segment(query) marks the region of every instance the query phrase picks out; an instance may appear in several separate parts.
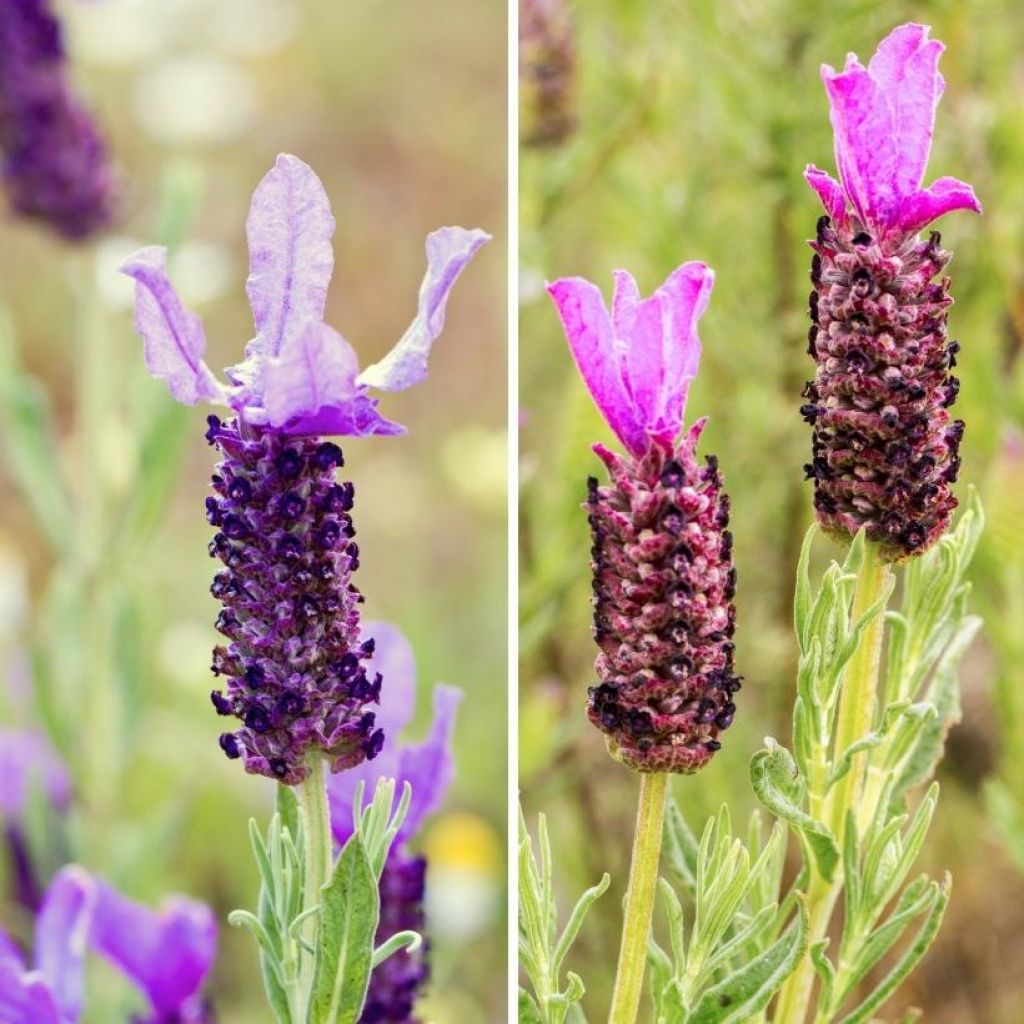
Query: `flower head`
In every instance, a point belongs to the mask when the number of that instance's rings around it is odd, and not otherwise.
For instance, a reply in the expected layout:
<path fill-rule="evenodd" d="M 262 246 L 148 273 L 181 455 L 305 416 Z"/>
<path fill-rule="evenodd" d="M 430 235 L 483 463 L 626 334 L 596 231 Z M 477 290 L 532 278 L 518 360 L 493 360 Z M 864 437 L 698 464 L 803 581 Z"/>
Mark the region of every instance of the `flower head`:
<path fill-rule="evenodd" d="M 386 676 L 389 685 L 382 691 L 379 718 L 388 739 L 376 761 L 328 779 L 332 831 L 336 842 L 342 846 L 353 833 L 353 803 L 357 786 L 362 781 L 370 794 L 380 778 L 394 778 L 399 789 L 408 781 L 412 791 L 410 808 L 388 855 L 380 883 L 381 917 L 376 939 L 378 945 L 397 932 L 407 930 L 422 931 L 424 924 L 423 903 L 427 860 L 409 852 L 405 844 L 417 832 L 425 818 L 440 804 L 454 774 L 451 742 L 455 713 L 462 693 L 454 687 L 437 685 L 433 697 L 434 720 L 427 738 L 417 745 L 400 745 L 395 738 L 411 719 L 415 706 L 416 687 L 414 655 L 410 644 L 396 628 L 386 623 L 368 624 L 366 631 L 376 644 L 371 666 Z M 430 973 L 423 947 L 418 951 L 397 953 L 374 970 L 360 1024 L 404 1024 L 411 1021 L 415 1001 Z"/>
<path fill-rule="evenodd" d="M 680 439 L 688 388 L 696 373 L 701 352 L 695 324 L 707 306 L 714 275 L 702 262 L 683 264 L 650 299 L 641 300 L 632 276 L 618 271 L 611 317 L 597 289 L 582 279 L 560 281 L 550 287 L 579 370 L 606 420 L 628 450 L 626 457 L 597 444 L 594 449 L 609 471 L 608 486 L 590 477 L 586 507 L 592 534 L 594 637 L 601 651 L 595 665 L 598 681 L 589 691 L 588 718 L 605 734 L 612 756 L 637 771 L 690 773 L 700 769 L 721 746 L 717 735 L 731 725 L 736 711 L 733 696 L 741 684 L 733 669 L 736 574 L 732 564 L 732 537 L 728 530 L 729 505 L 714 456 L 700 466 L 695 452 L 705 421 L 700 420 Z"/>
<path fill-rule="evenodd" d="M 547 288 L 558 310 L 574 360 L 601 413 L 630 453 L 637 457 L 644 455 L 655 441 L 670 448 L 681 432 L 689 386 L 696 374 L 701 350 L 696 325 L 707 307 L 715 274 L 702 262 L 688 262 L 677 268 L 651 297 L 642 300 L 635 280 L 627 271 L 616 271 L 613 305 L 610 316 L 599 288 L 582 278 L 561 279 Z"/>
<path fill-rule="evenodd" d="M 114 182 L 105 142 L 91 116 L 72 93 L 67 79 L 61 29 L 48 0 L 8 0 L 0 5 L 0 152 L 3 156 L 0 171 L 13 210 L 20 215 L 46 220 L 57 232 L 74 239 L 83 238 L 106 226 L 112 218 Z"/>
<path fill-rule="evenodd" d="M 565 0 L 519 0 L 519 69 L 521 124 L 521 137 L 524 144 L 537 147 L 551 147 L 561 145 L 570 137 L 576 126 L 574 103 L 576 68 L 575 38 L 572 21 Z"/>
<path fill-rule="evenodd" d="M 385 736 L 370 706 L 380 700 L 382 676 L 364 669 L 373 644 L 361 643 L 358 607 L 363 598 L 351 578 L 360 561 L 352 518 L 354 486 L 335 482 L 335 472 L 344 462 L 341 449 L 321 435 L 400 434 L 405 428 L 382 417 L 368 389 L 402 390 L 425 378 L 430 348 L 442 329 L 448 295 L 460 273 L 488 236 L 484 232 L 445 227 L 427 237 L 427 272 L 420 290 L 418 311 L 408 331 L 383 359 L 360 373 L 354 349 L 322 320 L 334 261 L 330 241 L 335 227 L 326 193 L 314 172 L 297 157 L 282 155 L 254 192 L 247 224 L 251 266 L 246 290 L 257 330 L 241 362 L 227 370 L 228 384 L 220 382 L 204 362 L 205 336 L 201 320 L 183 306 L 165 272 L 166 252 L 158 246 L 139 252 L 121 269 L 136 280 L 136 328 L 143 341 L 147 367 L 185 405 L 201 400 L 228 405 L 236 416 L 225 422 L 211 415 L 206 439 L 223 454 L 212 480 L 214 494 L 207 499 L 207 519 L 217 530 L 209 552 L 225 564 L 211 591 L 224 605 L 216 625 L 228 642 L 214 651 L 213 670 L 227 685 L 210 696 L 217 713 L 238 718 L 241 728 L 221 735 L 220 745 L 228 758 L 243 758 L 247 770 L 294 786 L 309 776 L 308 756 L 327 755 L 333 771 L 351 768 L 378 755 Z"/>
<path fill-rule="evenodd" d="M 113 962 L 146 995 L 152 1013 L 139 1024 L 210 1024 L 211 1019 L 199 993 L 215 957 L 216 925 L 211 911 L 205 905 L 179 897 L 169 900 L 158 913 L 125 899 L 106 883 L 73 865 L 60 870 L 50 885 L 36 923 L 34 963 L 30 970 L 16 944 L 0 930 L 0 1019 L 7 1024 L 76 1024 L 83 1010 L 85 957 L 90 947 Z"/>
<path fill-rule="evenodd" d="M 136 328 L 144 343 L 146 364 L 152 376 L 165 381 L 173 397 L 189 406 L 201 400 L 229 406 L 247 425 L 268 428 L 287 436 L 399 434 L 405 429 L 381 416 L 369 388 L 398 392 L 426 378 L 429 350 L 443 328 L 447 298 L 460 273 L 489 236 L 481 231 L 446 226 L 427 236 L 427 271 L 421 287 L 417 313 L 408 330 L 384 359 L 360 372 L 355 352 L 345 339 L 323 321 L 327 291 L 333 269 L 331 242 L 335 224 L 323 185 L 310 167 L 294 156 L 282 154 L 254 191 L 247 223 L 251 270 L 246 287 L 256 332 L 245 348 L 245 360 L 227 370 L 228 384 L 219 381 L 203 360 L 206 342 L 202 320 L 184 307 L 166 273 L 166 250 L 156 246 L 141 250 L 120 269 L 136 281 Z"/>
<path fill-rule="evenodd" d="M 866 68 L 851 53 L 842 72 L 823 64 L 822 76 L 830 104 L 840 182 L 811 164 L 804 173 L 836 226 L 848 223 L 852 211 L 863 228 L 880 242 L 892 237 L 914 234 L 947 212 L 964 208 L 980 213 L 981 207 L 970 185 L 945 176 L 926 189 L 922 187 L 931 146 L 936 109 L 946 83 L 937 68 L 944 45 L 928 38 L 929 27 L 910 23 L 895 29 L 880 45 Z"/>

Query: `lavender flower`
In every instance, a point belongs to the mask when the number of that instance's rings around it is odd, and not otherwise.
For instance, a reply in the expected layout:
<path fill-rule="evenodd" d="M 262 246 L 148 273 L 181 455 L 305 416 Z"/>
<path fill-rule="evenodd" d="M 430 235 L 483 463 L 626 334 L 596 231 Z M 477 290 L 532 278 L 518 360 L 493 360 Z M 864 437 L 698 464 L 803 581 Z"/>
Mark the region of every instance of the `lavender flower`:
<path fill-rule="evenodd" d="M 714 456 L 698 466 L 695 449 L 706 420 L 698 420 L 680 440 L 688 388 L 697 371 L 701 348 L 695 327 L 709 300 L 714 275 L 704 263 L 692 262 L 680 266 L 651 297 L 643 301 L 633 277 L 618 270 L 611 316 L 597 287 L 581 278 L 559 280 L 548 289 L 558 309 L 576 364 L 598 407 L 628 452 L 622 456 L 597 443 L 594 450 L 610 472 L 610 485 L 589 479 L 587 504 L 593 539 L 594 636 L 600 650 L 595 666 L 600 683 L 589 691 L 588 717 L 606 736 L 612 756 L 641 772 L 694 772 L 703 766 L 720 746 L 718 734 L 732 724 L 740 682 L 733 670 L 734 595 L 736 580 L 728 522 L 728 502 Z"/>
<path fill-rule="evenodd" d="M 37 910 L 42 894 L 37 868 L 30 850 L 26 826 L 30 796 L 33 790 L 38 790 L 49 806 L 59 812 L 66 811 L 71 799 L 71 782 L 66 768 L 43 735 L 32 732 L 0 729 L 0 820 L 11 865 L 17 899 L 26 909 Z"/>
<path fill-rule="evenodd" d="M 840 183 L 812 165 L 805 173 L 828 213 L 819 220 L 811 276 L 809 353 L 817 362 L 816 378 L 805 386 L 802 416 L 814 426 L 812 462 L 807 466 L 819 522 L 830 531 L 853 534 L 862 529 L 894 560 L 923 552 L 945 532 L 957 503 L 950 486 L 958 476 L 964 423 L 949 414 L 960 384 L 951 373 L 960 343 L 947 341 L 948 277 L 936 278 L 950 260 L 936 231 L 924 242 L 917 233 L 939 216 L 957 209 L 982 210 L 970 186 L 951 178 L 941 178 L 925 190 L 921 186 L 930 150 L 936 108 L 945 83 L 937 68 L 944 45 L 928 38 L 929 28 L 909 23 L 893 31 L 881 44 L 866 69 L 851 54 L 841 74 L 824 65 L 822 73 L 830 103 Z"/>
<path fill-rule="evenodd" d="M 14 212 L 46 221 L 59 233 L 71 239 L 81 239 L 107 226 L 113 214 L 113 181 L 105 141 L 91 116 L 72 93 L 66 75 L 66 63 L 60 27 L 48 0 L 8 0 L 0 5 L 0 150 L 3 155 L 1 173 Z"/>
<path fill-rule="evenodd" d="M 405 844 L 416 833 L 426 816 L 440 804 L 455 772 L 450 746 L 456 708 L 462 694 L 455 688 L 438 685 L 434 692 L 434 721 L 427 739 L 415 746 L 399 746 L 396 737 L 412 718 L 416 694 L 414 654 L 408 642 L 395 627 L 380 623 L 366 626 L 376 645 L 371 665 L 389 680 L 382 695 L 379 718 L 388 739 L 375 762 L 328 779 L 332 832 L 337 843 L 343 846 L 353 832 L 352 809 L 357 785 L 361 780 L 370 793 L 380 778 L 395 778 L 399 789 L 408 781 L 413 792 L 408 814 L 390 850 L 380 883 L 381 917 L 374 943 L 378 945 L 403 930 L 424 931 L 423 901 L 427 860 L 408 851 Z M 429 976 L 426 945 L 413 952 L 403 951 L 386 960 L 373 973 L 360 1024 L 405 1024 L 412 1021 L 415 1002 Z"/>
<path fill-rule="evenodd" d="M 523 124 L 520 135 L 527 146 L 550 147 L 562 145 L 576 128 L 574 101 L 576 65 L 573 25 L 564 0 L 519 0 L 519 75 Z"/>
<path fill-rule="evenodd" d="M 311 168 L 293 156 L 282 155 L 254 192 L 247 225 L 251 265 L 246 289 L 258 333 L 246 346 L 244 362 L 227 369 L 228 385 L 219 382 L 203 361 L 205 337 L 201 320 L 183 306 L 166 275 L 166 252 L 157 246 L 140 251 L 121 270 L 136 280 L 136 328 L 144 343 L 147 367 L 185 405 L 201 400 L 228 405 L 235 414 L 227 423 L 211 415 L 206 439 L 224 456 L 213 477 L 214 495 L 207 499 L 207 518 L 218 530 L 209 549 L 226 567 L 215 578 L 211 592 L 224 604 L 216 625 L 229 642 L 214 651 L 213 672 L 226 678 L 226 688 L 211 695 L 217 712 L 237 717 L 243 726 L 219 740 L 228 758 L 244 757 L 246 769 L 295 786 L 308 776 L 307 755 L 322 750 L 336 772 L 379 754 L 384 737 L 369 706 L 379 701 L 381 679 L 365 670 L 373 645 L 358 642 L 360 593 L 351 580 L 359 558 L 351 517 L 353 486 L 334 482 L 334 471 L 344 463 L 341 449 L 320 435 L 401 435 L 405 428 L 382 417 L 368 390 L 401 391 L 425 378 L 430 347 L 443 328 L 446 302 L 455 280 L 489 235 L 456 227 L 443 228 L 427 236 L 427 272 L 420 291 L 418 312 L 407 332 L 384 359 L 360 373 L 354 349 L 322 319 L 334 261 L 330 244 L 335 225 L 324 188 Z"/>
<path fill-rule="evenodd" d="M 212 1024 L 213 1018 L 199 993 L 215 956 L 216 923 L 207 906 L 182 898 L 170 899 L 159 914 L 127 900 L 105 883 L 75 865 L 62 869 L 51 883 L 36 923 L 34 965 L 30 970 L 16 944 L 0 929 L 0 1019 L 6 1024 L 75 1024 L 80 1018 L 84 1001 L 85 956 L 89 946 L 115 963 L 147 996 L 151 1013 L 136 1024 Z"/>

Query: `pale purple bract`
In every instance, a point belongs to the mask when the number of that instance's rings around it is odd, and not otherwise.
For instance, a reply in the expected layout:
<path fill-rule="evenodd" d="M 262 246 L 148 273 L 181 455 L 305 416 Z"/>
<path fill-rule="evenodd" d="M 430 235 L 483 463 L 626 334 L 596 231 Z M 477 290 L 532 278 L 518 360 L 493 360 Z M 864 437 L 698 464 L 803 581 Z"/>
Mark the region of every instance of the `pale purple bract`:
<path fill-rule="evenodd" d="M 327 291 L 333 268 L 331 241 L 335 224 L 323 185 L 309 166 L 294 156 L 282 154 L 254 191 L 247 223 L 251 270 L 246 287 L 257 333 L 245 348 L 245 361 L 227 369 L 228 385 L 219 381 L 203 360 L 206 338 L 199 318 L 184 307 L 166 273 L 166 250 L 154 246 L 139 251 L 120 268 L 136 281 L 136 328 L 144 342 L 146 363 L 151 375 L 165 381 L 174 398 L 190 406 L 200 400 L 231 406 L 249 425 L 269 427 L 291 436 L 401 434 L 405 428 L 381 416 L 368 389 L 397 392 L 425 379 L 429 349 L 443 328 L 447 297 L 460 273 L 490 236 L 483 231 L 444 227 L 427 236 L 427 271 L 420 291 L 418 311 L 409 329 L 386 357 L 360 373 L 357 356 L 345 339 L 323 321 Z"/>

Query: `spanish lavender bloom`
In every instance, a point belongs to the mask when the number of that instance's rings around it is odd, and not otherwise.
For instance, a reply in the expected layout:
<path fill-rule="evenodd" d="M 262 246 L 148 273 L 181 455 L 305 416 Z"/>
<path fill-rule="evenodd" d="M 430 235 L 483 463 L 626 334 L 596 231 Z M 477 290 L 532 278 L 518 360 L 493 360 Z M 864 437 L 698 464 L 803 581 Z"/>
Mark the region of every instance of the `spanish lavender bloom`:
<path fill-rule="evenodd" d="M 574 101 L 576 65 L 573 25 L 564 0 L 521 0 L 519 11 L 519 79 L 521 84 L 522 140 L 527 146 L 550 147 L 562 145 L 576 128 Z"/>
<path fill-rule="evenodd" d="M 0 729 L 0 815 L 18 901 L 29 910 L 37 910 L 42 897 L 42 889 L 29 844 L 25 823 L 31 792 L 36 789 L 51 808 L 59 812 L 66 811 L 71 799 L 71 781 L 65 766 L 43 735 L 34 732 Z"/>
<path fill-rule="evenodd" d="M 717 735 L 732 724 L 740 682 L 733 670 L 734 595 L 736 580 L 728 522 L 729 506 L 714 455 L 698 465 L 695 448 L 707 420 L 701 418 L 680 438 L 688 389 L 698 370 L 700 347 L 696 326 L 710 299 L 714 273 L 703 263 L 690 262 L 679 267 L 651 297 L 643 301 L 633 277 L 618 270 L 611 316 L 597 287 L 582 278 L 563 279 L 549 286 L 578 368 L 602 414 L 627 450 L 624 456 L 594 444 L 611 477 L 607 486 L 590 477 L 586 507 L 593 538 L 594 637 L 600 649 L 595 668 L 600 682 L 589 690 L 588 717 L 606 736 L 612 756 L 641 772 L 695 772 L 721 747 Z"/>
<path fill-rule="evenodd" d="M 353 832 L 352 810 L 356 787 L 361 780 L 370 794 L 380 778 L 394 778 L 399 788 L 407 781 L 413 790 L 409 812 L 392 845 L 380 882 L 381 916 L 375 940 L 377 946 L 399 931 L 410 930 L 422 933 L 424 925 L 423 903 L 427 863 L 424 857 L 410 853 L 405 844 L 417 832 L 426 816 L 439 806 L 454 774 L 454 766 L 450 748 L 455 712 L 462 693 L 456 688 L 438 685 L 433 693 L 434 720 L 428 737 L 419 745 L 399 746 L 396 737 L 413 716 L 416 694 L 414 653 L 407 640 L 395 627 L 384 623 L 368 624 L 366 631 L 376 642 L 371 665 L 388 679 L 378 715 L 388 740 L 372 765 L 365 763 L 352 771 L 328 779 L 332 831 L 337 844 L 344 845 Z M 416 1000 L 429 976 L 426 944 L 414 952 L 403 951 L 394 955 L 374 970 L 360 1022 L 364 1024 L 406 1024 L 415 1020 L 413 1013 Z"/>
<path fill-rule="evenodd" d="M 951 258 L 934 230 L 925 242 L 917 233 L 940 215 L 959 209 L 982 211 L 970 185 L 944 177 L 925 190 L 921 187 L 930 150 L 935 111 L 945 83 L 937 68 L 944 45 L 928 38 L 929 28 L 909 23 L 896 29 L 881 44 L 866 69 L 851 54 L 841 74 L 824 65 L 822 73 L 830 104 L 840 182 L 811 165 L 805 175 L 828 211 L 818 222 L 811 276 L 809 353 L 817 362 L 816 378 L 805 386 L 802 415 L 814 428 L 812 461 L 805 469 L 814 483 L 817 518 L 826 529 L 852 535 L 862 528 L 894 560 L 923 552 L 946 530 L 957 502 L 950 489 L 960 469 L 959 447 L 965 424 L 949 414 L 960 384 L 951 373 L 960 343 L 947 341 L 948 277 L 936 279 Z"/>
<path fill-rule="evenodd" d="M 0 1019 L 6 1024 L 76 1024 L 83 1010 L 85 958 L 89 946 L 114 962 L 148 997 L 151 1013 L 136 1024 L 212 1024 L 213 1018 L 199 993 L 215 956 L 216 923 L 207 906 L 182 898 L 173 898 L 159 914 L 125 899 L 104 882 L 73 865 L 63 868 L 51 882 L 36 923 L 34 968 L 29 970 L 16 944 L 0 929 Z"/>
<path fill-rule="evenodd" d="M 0 5 L 0 151 L 3 156 L 1 174 L 14 212 L 46 221 L 59 233 L 71 239 L 81 239 L 108 225 L 113 214 L 113 177 L 104 140 L 92 117 L 72 93 L 66 75 L 66 62 L 60 26 L 48 0 L 8 0 Z"/>
<path fill-rule="evenodd" d="M 228 422 L 211 415 L 206 437 L 223 456 L 213 477 L 214 495 L 207 499 L 207 518 L 218 530 L 209 549 L 226 567 L 216 575 L 211 592 L 224 604 L 216 625 L 228 642 L 214 651 L 213 672 L 226 678 L 226 688 L 211 695 L 217 712 L 239 718 L 242 728 L 220 736 L 227 757 L 244 759 L 247 770 L 294 785 L 308 777 L 307 755 L 322 750 L 336 772 L 379 754 L 384 737 L 369 706 L 380 700 L 380 678 L 365 671 L 373 643 L 359 643 L 359 592 L 351 578 L 360 557 L 350 514 L 354 495 L 352 483 L 335 483 L 334 472 L 344 463 L 341 448 L 321 435 L 398 435 L 405 428 L 380 416 L 368 388 L 397 392 L 426 378 L 429 348 L 443 328 L 447 297 L 458 276 L 489 235 L 448 226 L 427 236 L 427 272 L 420 291 L 418 312 L 407 332 L 384 359 L 360 373 L 354 349 L 322 319 L 334 261 L 330 245 L 335 225 L 324 188 L 312 169 L 294 156 L 282 155 L 254 192 L 247 224 L 250 264 L 247 292 L 257 329 L 241 363 L 226 370 L 229 384 L 220 383 L 202 360 L 206 340 L 200 319 L 184 307 L 166 275 L 166 251 L 156 246 L 138 252 L 121 269 L 136 280 L 136 328 L 144 343 L 147 367 L 185 405 L 201 400 L 228 405 L 235 415 Z"/>

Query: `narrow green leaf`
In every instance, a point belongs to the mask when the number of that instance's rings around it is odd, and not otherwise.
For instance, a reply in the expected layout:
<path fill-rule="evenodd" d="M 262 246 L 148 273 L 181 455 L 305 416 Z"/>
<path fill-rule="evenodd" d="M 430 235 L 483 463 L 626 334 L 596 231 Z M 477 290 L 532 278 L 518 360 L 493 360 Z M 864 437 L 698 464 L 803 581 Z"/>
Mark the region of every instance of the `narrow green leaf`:
<path fill-rule="evenodd" d="M 386 942 L 374 950 L 372 961 L 372 968 L 374 969 L 391 957 L 402 950 L 413 952 L 422 946 L 422 938 L 417 932 L 407 930 L 398 932 L 388 938 Z"/>
<path fill-rule="evenodd" d="M 518 998 L 518 1024 L 545 1024 L 539 1009 L 534 1001 L 532 996 L 524 989 L 520 987 Z"/>
<path fill-rule="evenodd" d="M 750 766 L 751 785 L 757 798 L 767 809 L 794 828 L 805 842 L 814 858 L 819 873 L 824 880 L 830 881 L 839 857 L 836 841 L 830 829 L 824 824 L 813 819 L 801 806 L 803 795 L 803 784 L 794 761 L 788 751 L 769 738 L 767 747 L 753 756 Z"/>
<path fill-rule="evenodd" d="M 796 633 L 801 649 L 805 649 L 808 642 L 806 627 L 812 601 L 812 596 L 809 569 L 811 549 L 818 531 L 815 523 L 809 528 L 802 543 L 798 564 L 794 597 L 794 621 Z"/>
<path fill-rule="evenodd" d="M 359 832 L 349 839 L 338 858 L 332 877 L 322 890 L 322 912 L 313 989 L 308 1024 L 356 1024 L 362 1010 L 371 973 L 375 936 L 379 920 L 379 896 L 376 879 Z"/>
<path fill-rule="evenodd" d="M 762 954 L 722 981 L 706 990 L 687 1020 L 687 1024 L 748 1024 L 752 1016 L 762 1011 L 802 957 L 807 948 L 807 914 L 802 898 L 798 905 L 798 916 L 786 933 Z"/>
<path fill-rule="evenodd" d="M 875 990 L 854 1010 L 842 1019 L 840 1024 L 867 1024 L 875 1013 L 891 996 L 921 960 L 936 937 L 949 899 L 951 881 L 947 875 L 941 888 L 939 896 L 913 941 Z"/>
<path fill-rule="evenodd" d="M 565 957 L 575 940 L 590 909 L 596 901 L 608 888 L 610 884 L 610 875 L 605 873 L 599 883 L 585 891 L 579 899 L 571 914 L 568 922 L 554 950 L 551 969 L 554 977 L 558 977 Z"/>

